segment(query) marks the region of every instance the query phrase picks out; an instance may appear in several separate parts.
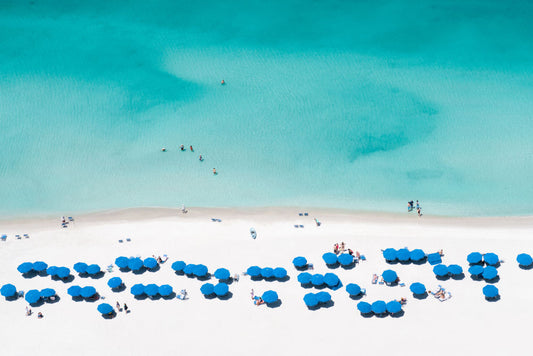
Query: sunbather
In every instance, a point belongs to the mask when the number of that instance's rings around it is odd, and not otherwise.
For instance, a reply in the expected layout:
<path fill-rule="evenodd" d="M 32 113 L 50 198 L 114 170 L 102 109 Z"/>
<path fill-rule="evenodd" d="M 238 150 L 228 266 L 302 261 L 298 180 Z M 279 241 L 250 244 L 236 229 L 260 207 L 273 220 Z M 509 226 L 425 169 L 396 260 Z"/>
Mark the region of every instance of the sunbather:
<path fill-rule="evenodd" d="M 255 296 L 254 299 L 254 303 L 257 307 L 258 306 L 265 303 L 263 299 L 260 297 Z"/>
<path fill-rule="evenodd" d="M 40 311 L 38 314 L 38 318 L 40 319 L 43 318 L 43 315 Z"/>
<path fill-rule="evenodd" d="M 403 297 L 399 300 L 397 301 L 400 302 L 401 305 L 405 305 L 407 303 L 407 299 Z"/>
<path fill-rule="evenodd" d="M 376 284 L 378 281 L 378 276 L 377 274 L 373 274 L 372 280 L 372 284 Z"/>

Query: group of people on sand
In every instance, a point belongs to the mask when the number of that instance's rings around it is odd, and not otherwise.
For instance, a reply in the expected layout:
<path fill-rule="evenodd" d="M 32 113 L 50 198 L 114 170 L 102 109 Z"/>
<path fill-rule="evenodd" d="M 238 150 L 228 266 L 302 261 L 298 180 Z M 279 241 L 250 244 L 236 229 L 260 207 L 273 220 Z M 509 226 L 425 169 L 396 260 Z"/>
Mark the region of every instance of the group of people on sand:
<path fill-rule="evenodd" d="M 64 216 L 63 215 L 61 219 L 62 223 L 62 227 L 67 229 L 69 222 L 74 222 L 74 219 L 71 217 L 70 216 L 67 221 L 67 218 Z"/>
<path fill-rule="evenodd" d="M 123 309 L 122 309 L 120 304 L 117 300 L 116 304 L 116 308 L 118 312 L 122 312 L 120 311 L 124 310 L 126 314 L 129 313 L 129 309 L 126 303 L 123 304 Z"/>
<path fill-rule="evenodd" d="M 342 244 L 336 243 L 334 245 L 333 252 L 337 255 L 347 252 L 352 256 L 353 256 L 358 260 L 359 260 L 361 256 L 359 252 L 360 251 L 356 251 L 354 256 L 354 251 L 351 249 L 346 247 L 345 243 L 343 242 L 340 243 Z"/>
<path fill-rule="evenodd" d="M 160 264 L 166 262 L 168 260 L 168 256 L 164 254 L 162 259 L 161 256 L 156 257 L 155 255 L 152 255 L 153 258 L 157 260 L 158 264 Z"/>
<path fill-rule="evenodd" d="M 31 309 L 27 305 L 26 307 L 26 316 L 31 316 L 33 313 Z M 44 317 L 42 313 L 40 312 L 38 312 L 37 317 L 38 319 L 42 319 Z"/>
<path fill-rule="evenodd" d="M 408 212 L 415 210 L 415 204 L 412 200 L 408 202 Z M 421 209 L 420 205 L 418 200 L 416 200 L 416 210 L 419 217 L 421 217 L 422 216 Z"/>

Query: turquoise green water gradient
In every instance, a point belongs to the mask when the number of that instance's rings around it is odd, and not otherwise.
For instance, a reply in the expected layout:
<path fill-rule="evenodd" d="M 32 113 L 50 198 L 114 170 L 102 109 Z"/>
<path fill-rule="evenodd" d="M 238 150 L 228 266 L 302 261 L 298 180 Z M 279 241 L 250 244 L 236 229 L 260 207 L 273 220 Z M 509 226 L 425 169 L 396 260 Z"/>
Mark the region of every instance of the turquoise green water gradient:
<path fill-rule="evenodd" d="M 5 1 L 0 4 L 0 212 L 3 216 L 52 212 L 73 212 L 135 206 L 233 206 L 300 205 L 405 212 L 406 200 L 419 199 L 426 214 L 465 215 L 512 215 L 533 213 L 533 3 L 526 1 L 295 1 L 209 1 Z M 195 147 L 195 153 L 178 151 L 179 144 Z"/>

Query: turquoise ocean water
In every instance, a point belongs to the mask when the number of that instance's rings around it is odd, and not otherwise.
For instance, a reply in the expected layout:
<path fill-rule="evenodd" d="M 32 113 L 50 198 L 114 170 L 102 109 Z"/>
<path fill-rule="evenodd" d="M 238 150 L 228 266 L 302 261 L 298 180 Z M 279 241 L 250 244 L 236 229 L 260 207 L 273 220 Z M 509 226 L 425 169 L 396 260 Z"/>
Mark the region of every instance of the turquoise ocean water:
<path fill-rule="evenodd" d="M 461 215 L 512 215 L 533 214 L 533 3 L 526 1 L 253 1 L 28 1 L 0 1 L 0 212 L 1 216 L 73 212 L 135 206 L 315 206 L 405 212 L 407 200 L 419 199 L 426 214 Z M 195 152 L 179 152 L 179 144 L 195 147 Z"/>

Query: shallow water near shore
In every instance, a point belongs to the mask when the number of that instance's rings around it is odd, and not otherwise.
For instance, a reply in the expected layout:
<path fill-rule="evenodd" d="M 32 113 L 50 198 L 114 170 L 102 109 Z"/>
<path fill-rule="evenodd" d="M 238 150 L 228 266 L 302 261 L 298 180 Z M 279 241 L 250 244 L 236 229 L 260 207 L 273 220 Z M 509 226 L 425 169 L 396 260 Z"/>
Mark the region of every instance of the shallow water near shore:
<path fill-rule="evenodd" d="M 113 3 L 99 1 L 88 3 L 42 1 L 7 3 L 0 14 L 1 37 L 0 60 L 2 83 L 0 94 L 0 214 L 5 215 L 39 214 L 44 212 L 85 211 L 135 206 L 316 206 L 393 212 L 405 210 L 407 200 L 419 199 L 426 214 L 459 215 L 516 215 L 533 213 L 533 143 L 533 75 L 533 4 L 523 1 L 513 3 L 465 1 L 455 3 L 390 1 L 385 3 L 276 1 L 267 3 L 251 1 L 185 3 L 172 1 Z M 193 146 L 194 152 L 178 150 L 180 145 Z"/>

